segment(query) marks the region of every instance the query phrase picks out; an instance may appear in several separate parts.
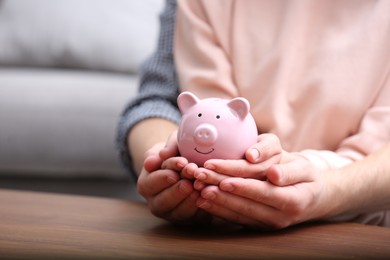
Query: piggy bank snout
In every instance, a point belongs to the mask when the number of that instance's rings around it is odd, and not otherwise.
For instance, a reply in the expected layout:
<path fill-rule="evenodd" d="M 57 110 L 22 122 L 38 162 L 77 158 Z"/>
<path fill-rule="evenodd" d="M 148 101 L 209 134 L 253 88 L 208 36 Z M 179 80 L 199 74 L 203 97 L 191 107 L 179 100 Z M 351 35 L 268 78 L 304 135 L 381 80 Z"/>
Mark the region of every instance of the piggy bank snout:
<path fill-rule="evenodd" d="M 217 129 L 212 125 L 210 124 L 201 124 L 195 129 L 194 134 L 194 140 L 197 144 L 202 145 L 211 145 L 215 143 L 217 139 L 218 135 Z"/>

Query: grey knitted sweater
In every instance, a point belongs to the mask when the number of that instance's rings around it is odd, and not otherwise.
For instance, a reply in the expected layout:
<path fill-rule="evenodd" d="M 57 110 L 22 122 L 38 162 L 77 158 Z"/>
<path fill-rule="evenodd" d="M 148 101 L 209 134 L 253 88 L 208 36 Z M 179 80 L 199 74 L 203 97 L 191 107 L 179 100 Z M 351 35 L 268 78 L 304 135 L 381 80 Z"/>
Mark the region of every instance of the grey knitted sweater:
<path fill-rule="evenodd" d="M 117 131 L 117 147 L 119 151 L 120 158 L 127 171 L 136 178 L 132 165 L 132 161 L 127 144 L 127 137 L 130 130 L 139 122 L 148 118 L 163 118 L 178 123 L 181 116 L 176 103 L 179 90 L 173 55 L 173 38 L 175 22 L 176 5 L 176 1 L 172 0 L 166 0 L 166 4 L 164 9 L 160 16 L 160 31 L 157 48 L 150 58 L 146 60 L 141 68 L 140 75 L 141 75 L 138 95 L 127 104 L 121 116 Z"/>

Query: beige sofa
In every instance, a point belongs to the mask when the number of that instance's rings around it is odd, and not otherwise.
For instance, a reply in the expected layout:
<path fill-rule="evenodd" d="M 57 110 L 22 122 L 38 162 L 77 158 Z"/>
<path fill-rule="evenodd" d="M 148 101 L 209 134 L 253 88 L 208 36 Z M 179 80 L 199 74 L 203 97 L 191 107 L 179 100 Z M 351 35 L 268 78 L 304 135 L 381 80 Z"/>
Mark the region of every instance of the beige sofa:
<path fill-rule="evenodd" d="M 10 176 L 16 177 L 63 178 L 94 178 L 99 177 L 115 179 L 128 178 L 119 161 L 115 145 L 116 130 L 120 114 L 126 103 L 137 91 L 139 65 L 150 55 L 156 45 L 159 24 L 158 17 L 164 5 L 163 0 L 85 0 L 81 1 L 73 0 L 0 0 L 0 178 Z"/>

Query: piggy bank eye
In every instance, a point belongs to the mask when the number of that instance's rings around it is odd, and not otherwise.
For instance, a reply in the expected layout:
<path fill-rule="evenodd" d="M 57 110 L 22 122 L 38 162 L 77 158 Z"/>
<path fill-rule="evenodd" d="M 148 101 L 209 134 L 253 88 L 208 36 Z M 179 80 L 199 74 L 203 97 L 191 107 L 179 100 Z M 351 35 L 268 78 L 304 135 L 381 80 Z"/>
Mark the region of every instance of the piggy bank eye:
<path fill-rule="evenodd" d="M 202 117 L 202 113 L 200 113 L 199 112 L 198 117 Z"/>
<path fill-rule="evenodd" d="M 220 115 L 217 115 L 216 118 L 219 119 L 220 119 Z"/>

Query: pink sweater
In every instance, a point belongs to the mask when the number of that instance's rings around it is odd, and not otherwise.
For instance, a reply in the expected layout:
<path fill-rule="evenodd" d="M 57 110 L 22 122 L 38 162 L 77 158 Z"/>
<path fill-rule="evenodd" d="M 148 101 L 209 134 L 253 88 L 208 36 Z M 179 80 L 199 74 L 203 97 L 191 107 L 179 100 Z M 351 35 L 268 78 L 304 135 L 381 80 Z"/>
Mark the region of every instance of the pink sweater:
<path fill-rule="evenodd" d="M 190 1 L 179 0 L 175 36 L 175 58 L 181 88 L 202 97 L 218 96 L 228 98 L 243 96 L 251 102 L 251 111 L 256 120 L 259 132 L 272 132 L 280 138 L 284 149 L 290 152 L 300 152 L 322 169 L 340 167 L 374 152 L 390 140 L 390 1 L 363 0 L 359 1 L 314 1 L 306 0 L 274 1 L 250 0 L 241 1 L 229 0 L 211 0 Z"/>

